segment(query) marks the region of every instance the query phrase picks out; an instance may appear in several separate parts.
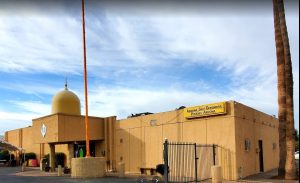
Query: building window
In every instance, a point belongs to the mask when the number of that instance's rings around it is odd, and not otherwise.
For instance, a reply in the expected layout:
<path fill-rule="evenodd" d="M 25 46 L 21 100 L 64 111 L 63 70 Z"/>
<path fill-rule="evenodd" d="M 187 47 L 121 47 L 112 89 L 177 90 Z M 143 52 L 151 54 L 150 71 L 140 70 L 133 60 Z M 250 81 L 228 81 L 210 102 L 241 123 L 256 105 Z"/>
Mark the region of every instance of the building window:
<path fill-rule="evenodd" d="M 123 143 L 123 139 L 121 137 L 120 142 L 121 143 Z"/>
<path fill-rule="evenodd" d="M 250 139 L 245 139 L 245 151 L 250 151 L 251 144 Z"/>

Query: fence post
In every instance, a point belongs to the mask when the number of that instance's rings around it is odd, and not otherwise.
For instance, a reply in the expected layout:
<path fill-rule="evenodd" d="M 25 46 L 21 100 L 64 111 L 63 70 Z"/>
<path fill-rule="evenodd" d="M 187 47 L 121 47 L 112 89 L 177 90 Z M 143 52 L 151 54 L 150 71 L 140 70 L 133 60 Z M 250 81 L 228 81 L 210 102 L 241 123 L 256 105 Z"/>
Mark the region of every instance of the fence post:
<path fill-rule="evenodd" d="M 164 182 L 166 183 L 170 182 L 168 180 L 168 173 L 169 175 L 168 168 L 168 163 L 169 165 L 168 160 L 168 142 L 167 138 L 165 138 L 164 145 Z"/>

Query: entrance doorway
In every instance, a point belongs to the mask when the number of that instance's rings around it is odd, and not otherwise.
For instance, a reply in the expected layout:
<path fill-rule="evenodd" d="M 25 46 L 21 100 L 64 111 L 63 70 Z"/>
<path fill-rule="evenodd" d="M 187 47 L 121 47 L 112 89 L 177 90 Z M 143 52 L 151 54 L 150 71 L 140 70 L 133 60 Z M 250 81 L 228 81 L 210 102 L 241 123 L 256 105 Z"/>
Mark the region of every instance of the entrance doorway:
<path fill-rule="evenodd" d="M 261 140 L 258 141 L 259 149 L 259 164 L 260 172 L 264 172 L 264 167 L 263 152 L 263 141 Z"/>
<path fill-rule="evenodd" d="M 74 157 L 76 158 L 81 157 L 85 157 L 86 155 L 86 146 L 85 142 L 76 142 L 78 143 L 74 144 Z M 90 141 L 90 155 L 93 157 L 95 157 L 95 143 L 94 141 Z"/>

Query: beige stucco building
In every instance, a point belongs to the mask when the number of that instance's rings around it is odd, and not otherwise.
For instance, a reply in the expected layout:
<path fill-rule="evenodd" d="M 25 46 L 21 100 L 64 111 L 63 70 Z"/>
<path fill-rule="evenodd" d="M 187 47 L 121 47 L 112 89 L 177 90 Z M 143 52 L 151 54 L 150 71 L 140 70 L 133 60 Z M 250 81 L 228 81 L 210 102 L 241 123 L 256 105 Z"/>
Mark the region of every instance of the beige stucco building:
<path fill-rule="evenodd" d="M 233 101 L 229 101 L 191 107 L 153 114 L 145 114 L 120 120 L 116 120 L 115 116 L 103 118 L 101 117 L 89 117 L 91 148 L 92 156 L 105 157 L 107 162 L 107 170 L 115 170 L 118 162 L 125 162 L 125 173 L 140 173 L 140 167 L 154 167 L 158 164 L 163 163 L 163 142 L 165 138 L 173 142 L 188 142 L 200 144 L 215 144 L 217 148 L 216 158 L 217 164 L 222 166 L 223 179 L 232 180 L 261 172 L 274 169 L 278 167 L 279 156 L 278 139 L 278 119 L 237 102 Z M 53 97 L 52 104 L 52 114 L 32 120 L 32 126 L 18 129 L 6 132 L 5 137 L 7 141 L 24 149 L 28 152 L 35 152 L 39 160 L 46 154 L 57 152 L 63 152 L 67 155 L 66 165 L 70 168 L 71 158 L 77 157 L 79 148 L 85 148 L 85 130 L 84 117 L 80 113 L 80 102 L 77 96 L 66 88 Z"/>

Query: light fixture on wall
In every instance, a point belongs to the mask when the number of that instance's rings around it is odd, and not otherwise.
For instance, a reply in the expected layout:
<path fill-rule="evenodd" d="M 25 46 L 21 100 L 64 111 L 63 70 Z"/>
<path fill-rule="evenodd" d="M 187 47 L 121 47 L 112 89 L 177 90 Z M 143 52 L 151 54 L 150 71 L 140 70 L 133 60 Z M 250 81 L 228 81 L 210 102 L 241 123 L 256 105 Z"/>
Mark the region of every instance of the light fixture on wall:
<path fill-rule="evenodd" d="M 245 151 L 250 151 L 251 143 L 250 139 L 245 139 Z"/>
<path fill-rule="evenodd" d="M 154 120 L 150 120 L 150 126 L 154 126 L 157 125 L 157 120 L 153 119 Z"/>
<path fill-rule="evenodd" d="M 275 144 L 274 142 L 272 145 L 273 150 L 275 150 L 277 146 L 276 142 Z"/>

